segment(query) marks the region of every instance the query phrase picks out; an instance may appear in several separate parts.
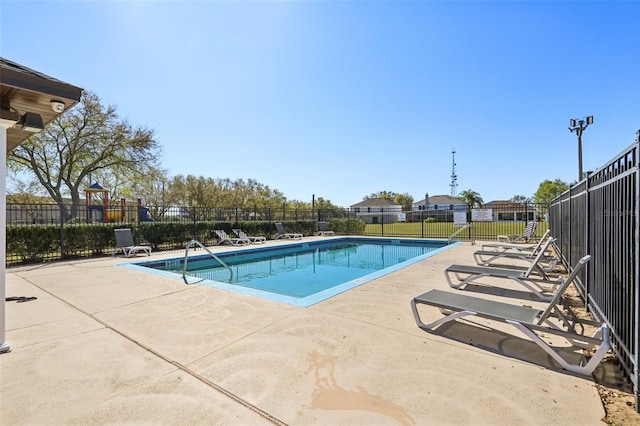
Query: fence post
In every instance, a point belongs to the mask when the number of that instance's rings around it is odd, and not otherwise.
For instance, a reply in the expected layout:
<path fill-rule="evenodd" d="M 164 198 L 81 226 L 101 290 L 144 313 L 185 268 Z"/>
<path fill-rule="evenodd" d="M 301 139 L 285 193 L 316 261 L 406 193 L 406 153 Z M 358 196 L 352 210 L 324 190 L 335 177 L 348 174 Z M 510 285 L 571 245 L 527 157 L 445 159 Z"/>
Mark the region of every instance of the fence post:
<path fill-rule="evenodd" d="M 590 234 L 591 227 L 590 220 L 590 207 L 591 203 L 589 189 L 589 174 L 586 175 L 585 182 L 585 200 L 584 205 L 585 213 L 584 238 L 584 249 L 583 254 L 591 254 L 590 245 L 591 245 Z M 585 309 L 588 309 L 588 296 L 590 293 L 589 289 L 590 285 L 589 274 L 585 272 L 584 277 L 584 305 Z"/>
<path fill-rule="evenodd" d="M 60 217 L 60 256 L 62 260 L 66 257 L 65 252 L 65 243 L 64 245 L 65 240 L 64 236 L 65 210 L 64 203 L 59 201 L 58 206 Z"/>

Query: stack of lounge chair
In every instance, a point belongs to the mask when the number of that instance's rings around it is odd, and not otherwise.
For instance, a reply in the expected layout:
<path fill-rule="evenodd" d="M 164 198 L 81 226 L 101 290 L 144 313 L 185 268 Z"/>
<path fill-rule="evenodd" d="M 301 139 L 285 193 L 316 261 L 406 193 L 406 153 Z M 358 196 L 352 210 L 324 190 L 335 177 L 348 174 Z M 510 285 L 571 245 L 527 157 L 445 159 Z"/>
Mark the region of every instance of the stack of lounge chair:
<path fill-rule="evenodd" d="M 488 293 L 499 297 L 505 294 L 501 283 L 517 283 L 533 298 L 549 304 L 540 308 L 531 307 L 531 302 L 524 304 L 509 303 L 493 298 L 469 295 L 464 293 L 431 289 L 413 298 L 410 304 L 416 324 L 422 329 L 434 333 L 443 325 L 454 321 L 476 317 L 508 324 L 512 326 L 537 345 L 563 368 L 574 373 L 590 375 L 608 351 L 610 347 L 608 326 L 602 322 L 580 318 L 563 299 L 569 286 L 578 281 L 591 257 L 587 255 L 581 258 L 573 268 L 568 268 L 568 276 L 551 276 L 548 269 L 550 256 L 561 256 L 553 238 L 547 235 L 545 241 L 526 250 L 513 249 L 502 244 L 482 246 L 484 250 L 474 253 L 474 258 L 485 256 L 484 261 L 488 261 L 489 251 L 496 257 L 491 260 L 525 260 L 529 264 L 525 267 L 519 267 L 512 264 L 507 266 L 452 265 L 445 269 L 445 278 L 450 287 L 459 290 L 467 289 L 471 284 L 496 288 Z M 591 358 L 585 362 L 574 363 L 563 356 L 566 348 L 557 349 L 548 341 L 550 336 L 562 337 L 574 347 L 592 350 Z M 445 316 L 425 322 L 422 318 L 428 311 L 427 307 L 438 308 Z M 478 321 L 468 321 L 469 325 L 478 326 Z M 488 277 L 492 279 L 490 283 L 479 282 Z M 485 293 L 480 287 L 474 286 L 476 292 Z"/>

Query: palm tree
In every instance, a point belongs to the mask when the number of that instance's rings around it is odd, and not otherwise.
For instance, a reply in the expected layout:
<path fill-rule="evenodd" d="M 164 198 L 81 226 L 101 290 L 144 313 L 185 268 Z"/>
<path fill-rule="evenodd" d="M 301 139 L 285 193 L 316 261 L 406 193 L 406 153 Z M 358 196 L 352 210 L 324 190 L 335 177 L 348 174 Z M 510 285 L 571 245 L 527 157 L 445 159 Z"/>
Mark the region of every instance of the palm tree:
<path fill-rule="evenodd" d="M 481 198 L 480 194 L 470 189 L 463 191 L 459 194 L 458 198 L 460 198 L 472 207 L 480 207 L 484 203 L 482 198 Z"/>

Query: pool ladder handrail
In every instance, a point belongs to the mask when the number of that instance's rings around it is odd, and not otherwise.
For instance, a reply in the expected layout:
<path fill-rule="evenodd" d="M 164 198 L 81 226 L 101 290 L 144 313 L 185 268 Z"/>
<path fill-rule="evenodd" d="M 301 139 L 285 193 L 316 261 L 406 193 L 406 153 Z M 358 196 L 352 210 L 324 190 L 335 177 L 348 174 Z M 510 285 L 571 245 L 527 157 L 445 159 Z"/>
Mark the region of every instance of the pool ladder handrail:
<path fill-rule="evenodd" d="M 230 276 L 229 283 L 233 282 L 233 270 L 223 261 L 200 242 L 197 240 L 191 240 L 186 244 L 185 257 L 183 264 L 183 279 L 186 284 L 191 284 L 187 281 L 186 274 L 189 248 L 194 244 L 198 245 L 198 246 L 204 250 L 222 265 L 230 271 Z"/>
<path fill-rule="evenodd" d="M 459 229 L 450 236 L 449 237 L 447 241 L 449 245 L 450 244 L 455 236 L 463 231 L 467 229 L 470 229 L 470 236 L 471 244 L 475 246 L 475 230 L 472 223 L 468 223 Z"/>

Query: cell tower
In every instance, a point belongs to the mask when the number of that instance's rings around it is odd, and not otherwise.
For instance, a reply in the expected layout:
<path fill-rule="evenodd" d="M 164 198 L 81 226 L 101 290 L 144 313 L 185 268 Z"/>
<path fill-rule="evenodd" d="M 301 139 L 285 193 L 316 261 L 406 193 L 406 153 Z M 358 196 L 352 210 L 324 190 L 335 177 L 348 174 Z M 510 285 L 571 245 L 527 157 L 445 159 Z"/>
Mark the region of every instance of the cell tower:
<path fill-rule="evenodd" d="M 457 185 L 458 187 L 457 180 L 455 156 L 456 151 L 454 147 L 452 150 L 452 162 L 451 181 L 450 185 L 451 191 L 451 196 L 456 198 L 457 194 Z"/>

